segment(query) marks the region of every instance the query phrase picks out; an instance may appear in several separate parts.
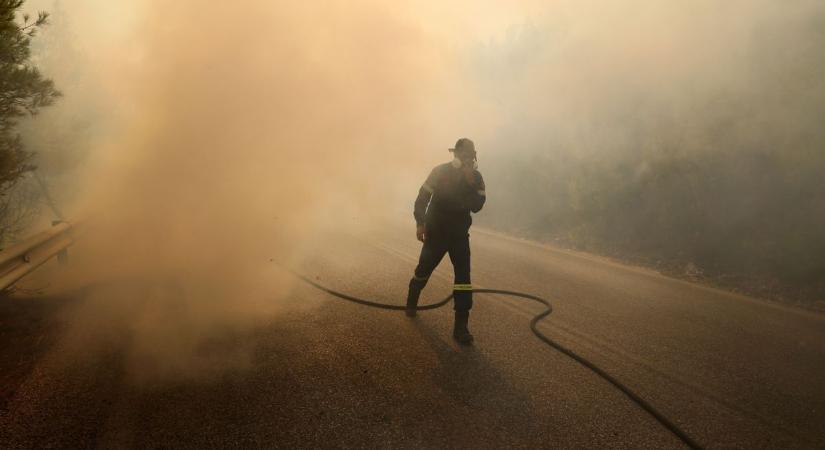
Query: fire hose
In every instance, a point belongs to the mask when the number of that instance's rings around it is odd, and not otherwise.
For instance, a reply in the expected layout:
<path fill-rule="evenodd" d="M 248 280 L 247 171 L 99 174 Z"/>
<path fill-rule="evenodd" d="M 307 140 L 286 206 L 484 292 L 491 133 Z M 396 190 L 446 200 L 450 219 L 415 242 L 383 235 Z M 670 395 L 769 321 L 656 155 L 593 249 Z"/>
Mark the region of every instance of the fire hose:
<path fill-rule="evenodd" d="M 702 446 L 646 400 L 623 383 L 589 360 L 545 335 L 538 328 L 538 323 L 552 313 L 553 309 L 549 301 L 540 297 L 530 294 L 506 290 L 481 288 L 483 289 L 473 289 L 472 293 L 493 294 L 511 296 L 533 301 L 544 305 L 546 309 L 533 317 L 530 323 L 530 328 L 533 334 L 544 343 L 571 358 L 611 384 L 659 422 L 665 428 L 690 448 L 701 450 Z M 390 310 L 405 310 L 405 306 L 380 303 L 345 294 L 326 287 L 299 273 L 289 270 L 293 275 L 315 288 L 340 299 L 368 307 Z M 442 300 L 435 303 L 417 306 L 417 311 L 436 309 L 446 305 L 453 297 L 453 293 Z"/>

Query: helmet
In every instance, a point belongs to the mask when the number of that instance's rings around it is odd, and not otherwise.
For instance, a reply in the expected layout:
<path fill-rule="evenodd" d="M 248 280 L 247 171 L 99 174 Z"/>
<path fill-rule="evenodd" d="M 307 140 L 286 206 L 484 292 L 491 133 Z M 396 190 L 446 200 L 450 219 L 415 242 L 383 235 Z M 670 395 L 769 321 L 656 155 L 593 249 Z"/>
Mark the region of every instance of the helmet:
<path fill-rule="evenodd" d="M 475 153 L 475 149 L 473 141 L 467 138 L 460 138 L 456 143 L 454 148 L 450 148 L 449 151 L 453 152 L 458 151 L 470 151 Z"/>

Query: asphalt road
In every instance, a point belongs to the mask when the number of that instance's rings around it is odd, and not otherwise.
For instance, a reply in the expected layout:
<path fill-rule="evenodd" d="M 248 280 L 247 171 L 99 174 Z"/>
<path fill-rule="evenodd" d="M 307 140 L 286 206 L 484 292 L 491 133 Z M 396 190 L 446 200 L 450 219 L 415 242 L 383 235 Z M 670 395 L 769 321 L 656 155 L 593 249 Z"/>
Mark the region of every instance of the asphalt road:
<path fill-rule="evenodd" d="M 155 295 L 148 287 L 94 287 L 53 298 L 57 307 L 43 324 L 63 335 L 26 362 L 16 381 L 5 377 L 7 396 L 0 410 L 0 448 L 474 448 L 681 448 L 682 444 L 623 394 L 576 362 L 546 346 L 531 334 L 527 323 L 542 307 L 514 298 L 477 295 L 469 326 L 477 339 L 473 348 L 458 347 L 450 337 L 452 315 L 449 307 L 422 313 L 412 321 L 398 312 L 371 309 L 337 300 L 299 282 L 272 302 L 278 306 L 241 325 L 205 327 L 188 337 L 197 356 L 188 355 L 186 368 L 164 366 L 171 362 L 134 351 L 145 328 L 130 325 L 136 309 L 118 313 L 114 306 L 90 317 L 76 312 L 89 310 L 89 291 L 100 290 L 110 300 L 99 305 L 118 305 L 117 292 L 130 291 L 138 304 Z M 548 297 L 556 310 L 541 326 L 542 332 L 591 360 L 635 390 L 707 448 L 825 448 L 825 317 L 688 283 L 602 259 L 473 230 L 471 238 L 475 286 L 515 290 Z M 392 228 L 363 235 L 339 234 L 317 243 L 299 269 L 327 286 L 378 301 L 400 304 L 420 246 L 407 230 Z M 449 293 L 452 269 L 446 257 L 427 289 L 422 302 L 434 301 Z M 23 297 L 3 309 L 6 330 L 17 312 L 32 324 L 31 314 L 43 314 L 41 298 L 34 313 Z M 153 315 L 153 320 L 173 326 L 184 310 Z M 7 332 L 0 345 L 11 348 L 32 340 Z M 283 281 L 285 274 L 272 261 L 261 274 Z M 153 341 L 159 349 L 175 348 L 176 342 Z"/>

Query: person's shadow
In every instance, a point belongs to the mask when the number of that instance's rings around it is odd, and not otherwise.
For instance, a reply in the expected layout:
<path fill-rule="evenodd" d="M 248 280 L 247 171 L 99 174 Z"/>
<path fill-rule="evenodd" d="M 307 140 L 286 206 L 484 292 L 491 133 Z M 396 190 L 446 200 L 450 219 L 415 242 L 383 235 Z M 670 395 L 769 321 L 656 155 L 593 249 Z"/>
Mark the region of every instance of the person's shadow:
<path fill-rule="evenodd" d="M 456 411 L 433 411 L 433 419 L 447 423 L 447 433 L 460 440 L 457 445 L 473 447 L 473 443 L 488 446 L 540 447 L 550 438 L 547 425 L 534 406 L 534 401 L 530 394 L 522 390 L 503 374 L 474 346 L 463 346 L 445 339 L 443 331 L 417 319 L 413 326 L 423 341 L 428 344 L 437 358 L 439 364 L 432 373 L 430 383 L 448 395 L 455 406 Z M 446 444 L 442 441 L 432 443 L 436 446 Z M 439 439 L 433 435 L 433 440 Z"/>

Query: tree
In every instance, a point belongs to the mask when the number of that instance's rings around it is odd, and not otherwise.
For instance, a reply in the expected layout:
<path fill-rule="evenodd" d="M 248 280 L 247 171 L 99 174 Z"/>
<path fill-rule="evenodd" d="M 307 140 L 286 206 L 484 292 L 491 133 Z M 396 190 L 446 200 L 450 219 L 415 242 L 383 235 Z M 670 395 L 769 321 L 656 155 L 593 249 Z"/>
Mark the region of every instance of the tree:
<path fill-rule="evenodd" d="M 24 149 L 17 127 L 20 118 L 37 114 L 41 108 L 51 105 L 61 94 L 55 87 L 51 79 L 45 78 L 31 62 L 31 40 L 48 21 L 48 12 L 39 12 L 37 17 L 33 22 L 28 14 L 22 13 L 22 24 L 18 21 L 19 11 L 26 0 L 0 0 L 0 197 L 5 196 L 23 175 L 35 169 L 31 163 L 32 153 Z"/>

